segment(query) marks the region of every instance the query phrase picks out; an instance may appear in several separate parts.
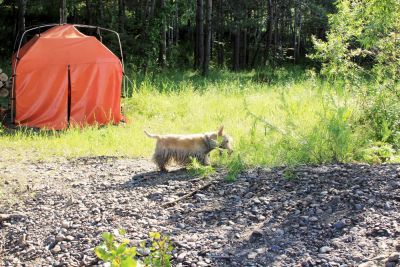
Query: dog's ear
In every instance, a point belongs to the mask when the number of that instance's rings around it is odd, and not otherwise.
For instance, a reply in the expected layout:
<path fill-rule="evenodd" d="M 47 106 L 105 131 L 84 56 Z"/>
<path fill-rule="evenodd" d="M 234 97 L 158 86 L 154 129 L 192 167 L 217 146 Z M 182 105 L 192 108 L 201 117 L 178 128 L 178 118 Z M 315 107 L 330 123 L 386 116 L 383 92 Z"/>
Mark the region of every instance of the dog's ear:
<path fill-rule="evenodd" d="M 222 136 L 223 135 L 224 127 L 225 126 L 221 126 L 218 131 L 218 136 Z"/>

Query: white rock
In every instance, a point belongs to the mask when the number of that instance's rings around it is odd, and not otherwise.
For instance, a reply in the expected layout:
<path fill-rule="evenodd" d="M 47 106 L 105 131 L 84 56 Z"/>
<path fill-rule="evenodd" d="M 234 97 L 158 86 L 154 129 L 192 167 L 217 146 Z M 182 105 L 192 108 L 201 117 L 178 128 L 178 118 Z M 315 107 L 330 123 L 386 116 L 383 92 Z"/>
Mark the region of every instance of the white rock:
<path fill-rule="evenodd" d="M 327 253 L 333 250 L 334 249 L 328 246 L 324 246 L 320 248 L 319 251 L 321 253 Z"/>
<path fill-rule="evenodd" d="M 247 256 L 248 259 L 255 259 L 257 255 L 257 253 L 255 252 L 250 252 Z"/>

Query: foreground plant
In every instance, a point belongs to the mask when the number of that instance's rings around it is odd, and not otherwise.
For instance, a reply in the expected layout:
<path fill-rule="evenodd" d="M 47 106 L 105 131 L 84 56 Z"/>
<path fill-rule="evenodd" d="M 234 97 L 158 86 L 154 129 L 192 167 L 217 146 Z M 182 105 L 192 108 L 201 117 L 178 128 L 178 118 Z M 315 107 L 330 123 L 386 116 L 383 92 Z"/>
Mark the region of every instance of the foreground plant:
<path fill-rule="evenodd" d="M 197 159 L 193 158 L 190 164 L 188 164 L 187 169 L 189 173 L 193 176 L 197 176 L 204 177 L 208 176 L 214 173 L 215 173 L 215 169 L 210 165 L 204 165 L 200 163 Z"/>
<path fill-rule="evenodd" d="M 95 248 L 95 253 L 98 258 L 109 264 L 113 267 L 138 267 L 142 266 L 167 267 L 171 266 L 171 251 L 174 249 L 168 236 L 164 236 L 157 232 L 149 232 L 149 246 L 145 241 L 141 243 L 139 248 L 135 247 L 129 247 L 130 240 L 123 237 L 127 231 L 121 229 L 117 232 L 120 237 L 121 241 L 118 241 L 116 236 L 112 233 L 106 232 L 102 234 L 103 242 Z"/>

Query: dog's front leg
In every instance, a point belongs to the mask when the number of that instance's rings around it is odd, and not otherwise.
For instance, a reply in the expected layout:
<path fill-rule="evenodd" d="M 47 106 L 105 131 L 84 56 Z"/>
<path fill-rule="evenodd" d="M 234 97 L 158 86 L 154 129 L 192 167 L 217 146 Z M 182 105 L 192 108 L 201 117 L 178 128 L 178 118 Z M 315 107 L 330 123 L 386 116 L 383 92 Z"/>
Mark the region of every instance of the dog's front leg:
<path fill-rule="evenodd" d="M 207 166 L 211 165 L 210 157 L 209 154 L 206 154 L 203 159 L 202 161 L 203 165 Z"/>

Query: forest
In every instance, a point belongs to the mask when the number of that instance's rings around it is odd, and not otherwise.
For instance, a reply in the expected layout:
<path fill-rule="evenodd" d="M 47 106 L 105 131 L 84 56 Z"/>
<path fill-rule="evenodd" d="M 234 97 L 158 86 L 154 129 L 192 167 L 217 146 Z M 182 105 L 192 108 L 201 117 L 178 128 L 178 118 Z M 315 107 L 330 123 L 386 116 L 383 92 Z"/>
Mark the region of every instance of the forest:
<path fill-rule="evenodd" d="M 302 1 L 298 0 L 282 1 L 206 1 L 127 1 L 123 0 L 117 1 L 55 1 L 12 1 L 6 0 L 1 2 L 1 56 L 6 58 L 10 56 L 15 38 L 27 28 L 52 23 L 88 24 L 116 30 L 120 33 L 124 48 L 125 60 L 141 71 L 157 68 L 195 68 L 206 72 L 211 64 L 215 68 L 228 68 L 236 71 L 268 66 L 278 66 L 286 63 L 295 65 L 307 63 L 306 54 L 311 52 L 313 46 L 312 36 L 323 39 L 328 28 L 328 15 L 336 11 L 334 1 L 329 0 L 319 1 Z M 64 12 L 65 20 L 59 15 Z M 115 43 L 108 43 L 108 45 L 115 47 Z"/>
<path fill-rule="evenodd" d="M 400 53 L 400 2 L 395 0 L 47 0 L 0 0 L 0 182 L 0 266 L 7 266 L 292 266 L 396 266 L 400 264 Z M 35 58 L 26 56 L 33 44 L 47 38 L 49 46 Z M 45 124 L 38 113 L 42 109 L 48 118 L 61 118 L 61 123 Z M 70 46 L 55 46 L 59 33 L 72 40 Z M 116 108 L 96 113 L 99 103 L 116 103 Z M 193 152 L 187 144 L 178 147 L 182 137 L 198 149 Z M 121 41 L 122 55 L 116 33 Z"/>

